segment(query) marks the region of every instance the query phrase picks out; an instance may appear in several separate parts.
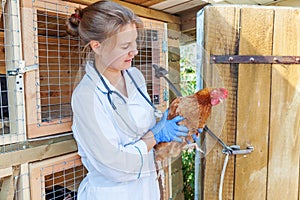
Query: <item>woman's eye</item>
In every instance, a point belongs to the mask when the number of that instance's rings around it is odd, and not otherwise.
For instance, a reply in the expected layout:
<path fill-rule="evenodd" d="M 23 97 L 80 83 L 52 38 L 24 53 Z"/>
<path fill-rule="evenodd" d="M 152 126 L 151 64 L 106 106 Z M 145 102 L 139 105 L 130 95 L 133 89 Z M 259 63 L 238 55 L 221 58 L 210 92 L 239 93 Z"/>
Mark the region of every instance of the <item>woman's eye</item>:
<path fill-rule="evenodd" d="M 125 50 L 129 48 L 129 45 L 124 45 L 126 46 L 121 46 L 121 48 Z"/>

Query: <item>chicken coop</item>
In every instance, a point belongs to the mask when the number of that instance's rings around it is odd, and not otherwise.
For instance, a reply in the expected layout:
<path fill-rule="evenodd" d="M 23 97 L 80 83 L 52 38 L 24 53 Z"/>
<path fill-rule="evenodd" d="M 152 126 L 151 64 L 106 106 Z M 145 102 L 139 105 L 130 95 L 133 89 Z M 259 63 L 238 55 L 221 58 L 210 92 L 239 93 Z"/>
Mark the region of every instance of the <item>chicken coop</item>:
<path fill-rule="evenodd" d="M 249 154 L 230 156 L 225 173 L 223 171 L 226 156 L 222 151 L 222 146 L 212 140 L 206 140 L 212 143 L 204 160 L 202 168 L 202 177 L 201 182 L 203 199 L 218 199 L 219 194 L 224 199 L 249 199 L 253 200 L 268 199 L 299 199 L 300 195 L 299 184 L 300 176 L 299 172 L 300 142 L 299 138 L 300 132 L 299 126 L 300 112 L 300 39 L 298 35 L 300 28 L 300 8 L 282 7 L 230 6 L 207 6 L 197 13 L 197 42 L 203 46 L 203 50 L 198 53 L 206 86 L 216 86 L 221 79 L 224 85 L 229 91 L 229 95 L 226 101 L 226 119 L 220 137 L 225 143 L 231 145 L 236 144 L 245 149 L 250 146 L 254 147 L 254 151 Z M 212 122 L 207 125 L 213 129 L 221 125 Z M 221 184 L 221 173 L 224 177 Z"/>
<path fill-rule="evenodd" d="M 244 148 L 251 145 L 255 148 L 251 154 L 230 156 L 224 176 L 224 183 L 219 184 L 225 157 L 220 146 L 205 133 L 202 146 L 206 149 L 206 155 L 202 158 L 200 174 L 198 182 L 199 199 L 217 199 L 221 191 L 223 199 L 300 199 L 299 131 L 300 101 L 299 40 L 297 36 L 300 23 L 299 9 L 286 7 L 240 6 L 213 6 L 204 1 L 169 0 L 163 1 L 119 1 L 114 1 L 130 8 L 141 17 L 145 25 L 144 39 L 139 47 L 139 52 L 132 64 L 141 70 L 146 80 L 148 92 L 153 103 L 161 110 L 165 110 L 175 95 L 171 90 L 166 80 L 158 76 L 154 66 L 160 66 L 168 71 L 168 76 L 178 89 L 180 82 L 179 48 L 182 42 L 196 41 L 201 48 L 197 52 L 197 80 L 204 87 L 221 85 L 229 90 L 229 96 L 223 104 L 227 111 L 220 113 L 215 109 L 208 124 L 228 145 L 237 144 Z M 41 200 L 65 200 L 76 199 L 78 186 L 88 172 L 82 165 L 71 130 L 72 121 L 71 96 L 74 89 L 85 73 L 85 61 L 82 55 L 83 48 L 79 37 L 70 37 L 65 30 L 65 20 L 79 7 L 84 8 L 95 0 L 2 0 L 0 7 L 0 95 L 0 200 Z M 176 159 L 164 164 L 164 175 L 160 179 L 161 195 L 163 200 L 170 199 L 184 199 L 181 159 Z M 221 115 L 227 119 L 220 125 Z M 183 32 L 189 36 L 183 37 Z"/>
<path fill-rule="evenodd" d="M 0 199 L 36 200 L 41 199 L 76 199 L 76 192 L 81 181 L 87 173 L 81 162 L 80 158 L 76 153 L 77 147 L 72 135 L 71 129 L 72 119 L 71 98 L 72 92 L 85 73 L 85 61 L 82 54 L 83 47 L 79 37 L 72 37 L 67 34 L 65 28 L 65 21 L 78 7 L 85 8 L 86 2 L 53 1 L 41 0 L 32 1 L 24 0 L 18 1 L 2 1 L 1 7 L 0 38 L 1 55 L 0 60 L 1 85 L 0 147 Z M 155 75 L 155 66 L 161 66 L 168 71 L 168 49 L 167 22 L 141 17 L 145 26 L 143 41 L 140 41 L 139 54 L 133 61 L 133 65 L 141 70 L 146 80 L 148 92 L 153 103 L 160 109 L 165 110 L 168 104 L 169 96 L 169 91 L 167 83 Z"/>

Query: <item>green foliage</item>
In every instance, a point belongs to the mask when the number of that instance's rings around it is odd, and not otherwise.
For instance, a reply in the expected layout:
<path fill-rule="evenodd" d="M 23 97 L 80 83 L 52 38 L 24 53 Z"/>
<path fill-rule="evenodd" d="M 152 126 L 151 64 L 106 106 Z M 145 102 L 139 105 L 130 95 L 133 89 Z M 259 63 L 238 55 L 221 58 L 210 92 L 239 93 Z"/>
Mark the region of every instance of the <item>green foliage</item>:
<path fill-rule="evenodd" d="M 196 64 L 195 60 L 196 56 L 195 51 L 195 44 L 191 44 L 191 45 L 181 47 L 181 53 L 180 51 L 181 56 L 180 65 L 180 80 L 181 92 L 183 96 L 185 96 L 190 95 L 194 93 L 196 89 Z M 182 167 L 184 187 L 184 196 L 185 200 L 193 200 L 194 198 L 194 165 L 195 151 L 184 151 L 182 154 Z"/>
<path fill-rule="evenodd" d="M 184 188 L 184 196 L 185 200 L 193 200 L 194 198 L 194 165 L 195 151 L 183 151 L 182 156 L 182 165 Z"/>

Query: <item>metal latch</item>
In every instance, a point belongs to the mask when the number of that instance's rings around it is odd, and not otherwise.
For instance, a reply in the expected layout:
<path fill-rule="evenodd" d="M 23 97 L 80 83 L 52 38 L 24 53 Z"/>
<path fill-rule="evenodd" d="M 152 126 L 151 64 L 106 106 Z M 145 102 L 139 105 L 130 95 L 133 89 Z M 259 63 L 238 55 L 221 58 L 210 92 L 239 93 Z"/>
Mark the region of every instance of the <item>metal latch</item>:
<path fill-rule="evenodd" d="M 236 145 L 229 146 L 219 138 L 206 126 L 205 125 L 204 129 L 207 133 L 215 139 L 222 145 L 224 149 L 221 151 L 225 154 L 234 155 L 248 154 L 254 151 L 254 147 L 250 146 L 246 148 L 248 149 L 240 149 L 240 146 Z"/>
<path fill-rule="evenodd" d="M 27 66 L 25 66 L 25 61 L 19 61 L 19 65 L 18 68 L 14 69 L 7 70 L 7 75 L 10 76 L 16 76 L 20 74 L 23 74 L 29 71 L 36 70 L 37 70 L 39 66 L 38 65 L 38 64 L 31 65 Z"/>

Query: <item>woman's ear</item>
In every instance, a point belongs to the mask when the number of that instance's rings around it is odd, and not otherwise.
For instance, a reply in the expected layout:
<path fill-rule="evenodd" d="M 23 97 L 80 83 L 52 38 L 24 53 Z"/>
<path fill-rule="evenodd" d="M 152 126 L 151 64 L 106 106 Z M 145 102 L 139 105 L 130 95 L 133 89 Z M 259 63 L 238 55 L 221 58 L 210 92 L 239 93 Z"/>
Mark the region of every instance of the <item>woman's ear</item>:
<path fill-rule="evenodd" d="M 97 54 L 98 50 L 99 52 L 100 42 L 95 40 L 91 40 L 90 43 L 90 45 L 93 51 Z"/>

